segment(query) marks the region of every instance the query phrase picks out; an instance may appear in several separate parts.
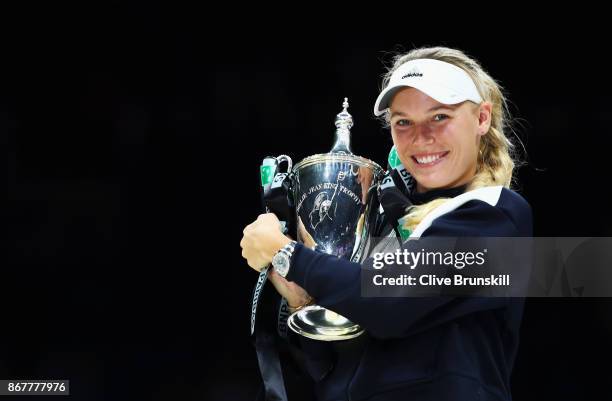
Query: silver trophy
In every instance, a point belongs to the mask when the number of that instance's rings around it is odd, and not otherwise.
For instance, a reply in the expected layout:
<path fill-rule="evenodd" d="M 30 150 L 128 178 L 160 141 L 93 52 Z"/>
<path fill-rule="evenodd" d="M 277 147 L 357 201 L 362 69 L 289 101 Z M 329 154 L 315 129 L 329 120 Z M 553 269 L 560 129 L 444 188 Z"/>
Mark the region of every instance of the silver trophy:
<path fill-rule="evenodd" d="M 350 148 L 350 130 L 353 125 L 353 118 L 348 112 L 348 99 L 344 98 L 343 111 L 335 119 L 336 132 L 335 144 L 329 153 L 310 156 L 296 164 L 292 170 L 292 185 L 297 219 L 316 245 L 317 250 L 356 262 L 361 262 L 363 248 L 367 238 L 371 223 L 372 208 L 378 208 L 370 200 L 370 195 L 379 183 L 383 170 L 378 164 L 365 158 L 353 155 Z M 356 337 L 363 333 L 362 328 L 339 314 L 317 305 L 312 305 L 299 310 L 288 318 L 288 326 L 297 333 L 312 339 L 327 341 L 345 340 Z M 303 233 L 298 230 L 298 241 L 306 243 Z"/>

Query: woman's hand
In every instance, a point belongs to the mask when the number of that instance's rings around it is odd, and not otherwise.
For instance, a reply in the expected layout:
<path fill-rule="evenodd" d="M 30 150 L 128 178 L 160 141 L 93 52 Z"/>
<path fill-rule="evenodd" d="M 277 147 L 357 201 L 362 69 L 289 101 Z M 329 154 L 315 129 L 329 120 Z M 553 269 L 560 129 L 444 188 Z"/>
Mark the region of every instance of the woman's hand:
<path fill-rule="evenodd" d="M 272 283 L 280 295 L 286 299 L 289 307 L 294 309 L 308 303 L 313 300 L 304 289 L 295 283 L 286 279 L 278 274 L 274 269 L 270 269 L 268 278 Z"/>
<path fill-rule="evenodd" d="M 278 218 L 272 213 L 260 214 L 257 219 L 246 227 L 243 232 L 243 237 L 240 243 L 242 250 L 242 255 L 247 261 L 248 265 L 257 271 L 261 270 L 270 263 L 273 257 L 277 252 L 292 240 L 283 234 L 282 234 Z"/>
<path fill-rule="evenodd" d="M 306 246 L 311 249 L 313 249 L 316 244 L 313 237 L 310 234 L 306 229 L 300 217 L 298 215 L 298 228 L 299 236 L 304 244 Z"/>
<path fill-rule="evenodd" d="M 292 240 L 281 233 L 280 228 L 280 223 L 276 215 L 269 213 L 258 215 L 257 220 L 247 226 L 243 232 L 243 237 L 240 244 L 242 251 L 242 255 L 247 261 L 248 265 L 257 271 L 261 270 L 270 263 L 274 255 L 282 248 Z M 295 308 L 304 305 L 312 300 L 305 290 L 295 283 L 287 280 L 271 268 L 268 277 L 280 295 L 286 299 L 290 307 Z M 300 221 L 300 230 L 306 231 Z"/>

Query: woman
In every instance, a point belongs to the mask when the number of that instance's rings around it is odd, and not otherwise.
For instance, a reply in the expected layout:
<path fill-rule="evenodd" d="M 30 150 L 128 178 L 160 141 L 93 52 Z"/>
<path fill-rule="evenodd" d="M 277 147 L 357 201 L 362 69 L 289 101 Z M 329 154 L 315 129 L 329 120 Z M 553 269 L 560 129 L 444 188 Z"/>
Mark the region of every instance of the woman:
<path fill-rule="evenodd" d="M 317 397 L 322 400 L 510 400 L 510 375 L 518 345 L 518 336 L 523 304 L 520 299 L 463 297 L 393 298 L 369 298 L 361 296 L 360 265 L 312 250 L 279 233 L 279 222 L 273 214 L 264 214 L 245 228 L 241 244 L 243 256 L 251 267 L 258 271 L 270 263 L 280 249 L 291 255 L 289 269 L 284 278 L 277 270 L 271 273 L 270 280 L 292 308 L 297 309 L 315 299 L 317 304 L 337 312 L 365 328 L 367 335 L 333 344 L 333 362 L 330 369 L 315 377 Z M 374 113 L 388 124 L 399 158 L 416 183 L 410 197 L 412 203 L 402 221 L 413 237 L 454 236 L 532 236 L 532 220 L 530 206 L 520 195 L 509 189 L 515 164 L 512 156 L 513 146 L 506 136 L 508 124 L 506 101 L 500 87 L 475 60 L 458 50 L 438 47 L 416 49 L 396 58 L 383 83 L 383 88 L 375 104 Z"/>

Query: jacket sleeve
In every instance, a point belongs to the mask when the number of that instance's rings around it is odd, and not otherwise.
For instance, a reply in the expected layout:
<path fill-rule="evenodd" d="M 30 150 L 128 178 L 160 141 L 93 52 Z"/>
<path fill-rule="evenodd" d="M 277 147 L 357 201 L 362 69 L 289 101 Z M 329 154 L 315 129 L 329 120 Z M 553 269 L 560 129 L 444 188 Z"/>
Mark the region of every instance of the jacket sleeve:
<path fill-rule="evenodd" d="M 311 250 L 299 244 L 295 248 L 293 263 L 287 278 L 301 286 L 316 299 L 317 304 L 336 312 L 365 328 L 375 338 L 392 338 L 403 337 L 477 311 L 488 310 L 504 307 L 508 303 L 508 298 L 458 297 L 447 296 L 427 297 L 362 297 L 361 292 L 361 264 Z M 421 237 L 504 236 L 521 236 L 514 221 L 502 210 L 479 200 L 473 200 L 450 212 L 437 218 Z M 409 250 L 412 246 L 415 250 L 423 248 L 420 241 L 407 241 L 403 246 Z M 364 265 L 373 262 L 370 258 L 364 261 Z M 524 221 L 524 225 L 531 225 L 531 221 Z"/>

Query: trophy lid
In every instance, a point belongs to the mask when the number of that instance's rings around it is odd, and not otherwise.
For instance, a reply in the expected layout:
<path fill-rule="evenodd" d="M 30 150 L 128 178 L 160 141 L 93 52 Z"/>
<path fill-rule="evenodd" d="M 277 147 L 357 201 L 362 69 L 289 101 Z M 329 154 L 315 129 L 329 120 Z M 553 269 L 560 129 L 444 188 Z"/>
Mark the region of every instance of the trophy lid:
<path fill-rule="evenodd" d="M 334 145 L 330 152 L 331 153 L 339 153 L 352 154 L 350 147 L 350 130 L 354 125 L 352 116 L 347 110 L 349 106 L 348 99 L 346 96 L 343 103 L 343 110 L 336 116 L 335 123 L 336 128 Z"/>
<path fill-rule="evenodd" d="M 303 168 L 321 163 L 336 162 L 345 162 L 354 163 L 369 168 L 378 174 L 383 171 L 381 167 L 373 161 L 353 154 L 350 147 L 350 130 L 354 124 L 353 117 L 347 110 L 349 106 L 348 99 L 346 96 L 343 103 L 343 110 L 336 116 L 335 123 L 336 128 L 334 145 L 329 153 L 312 155 L 302 160 L 293 167 L 293 171 L 298 171 Z"/>

